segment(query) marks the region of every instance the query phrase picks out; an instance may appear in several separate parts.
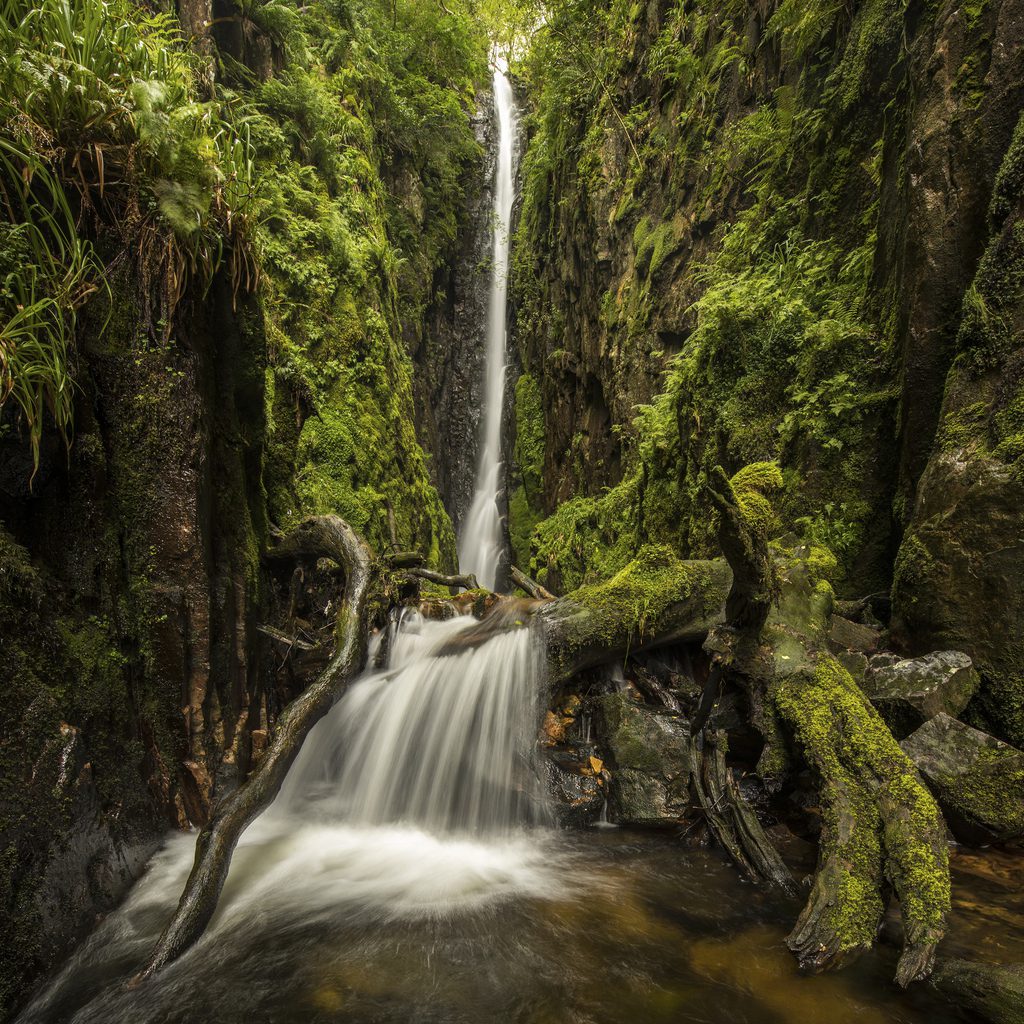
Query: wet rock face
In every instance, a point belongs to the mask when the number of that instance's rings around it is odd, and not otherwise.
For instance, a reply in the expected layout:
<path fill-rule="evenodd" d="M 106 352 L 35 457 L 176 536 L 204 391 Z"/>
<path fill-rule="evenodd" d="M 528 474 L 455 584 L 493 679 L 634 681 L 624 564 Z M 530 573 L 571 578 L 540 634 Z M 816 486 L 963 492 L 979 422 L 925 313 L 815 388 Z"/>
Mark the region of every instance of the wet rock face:
<path fill-rule="evenodd" d="M 980 679 L 969 656 L 959 651 L 938 651 L 919 658 L 905 659 L 893 654 L 878 654 L 868 660 L 860 685 L 897 738 L 902 738 L 941 712 L 955 718 L 963 712 L 980 685 Z"/>
<path fill-rule="evenodd" d="M 663 826 L 676 824 L 685 817 L 689 803 L 689 785 L 690 767 L 688 722 L 680 715 L 666 711 L 658 711 L 638 703 L 626 692 L 617 692 L 600 698 L 599 735 L 601 746 L 612 759 L 609 818 L 619 824 L 643 826 Z"/>
<path fill-rule="evenodd" d="M 1024 753 L 941 712 L 902 742 L 901 746 L 921 772 L 942 806 L 951 829 L 961 841 L 971 844 L 1019 842 L 1024 839 Z"/>
<path fill-rule="evenodd" d="M 973 1020 L 994 1024 L 1017 1024 L 1024 1019 L 1024 964 L 996 965 L 957 959 L 940 962 L 930 982 L 933 987 Z"/>
<path fill-rule="evenodd" d="M 473 125 L 484 155 L 473 171 L 475 179 L 469 189 L 469 198 L 452 257 L 435 284 L 442 298 L 429 310 L 422 331 L 405 336 L 415 367 L 414 385 L 418 434 L 425 449 L 431 453 L 434 482 L 457 530 L 472 501 L 481 426 L 492 237 L 493 183 L 497 143 L 493 98 L 489 92 L 480 94 Z"/>
<path fill-rule="evenodd" d="M 1024 644 L 1024 539 L 1021 532 L 1021 510 L 1024 506 L 1024 484 L 1005 466 L 969 453 L 948 451 L 933 458 L 921 482 L 914 522 L 897 559 L 895 584 L 897 619 L 893 629 L 901 643 L 913 652 L 944 645 L 968 652 L 984 680 L 973 708 L 991 731 L 1020 747 L 1024 742 Z"/>

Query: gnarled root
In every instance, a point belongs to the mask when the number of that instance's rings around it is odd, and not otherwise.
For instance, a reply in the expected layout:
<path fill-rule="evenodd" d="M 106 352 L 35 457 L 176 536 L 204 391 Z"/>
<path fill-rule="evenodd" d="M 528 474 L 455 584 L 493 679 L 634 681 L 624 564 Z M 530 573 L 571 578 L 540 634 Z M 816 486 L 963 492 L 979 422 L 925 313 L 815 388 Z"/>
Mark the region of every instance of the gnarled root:
<path fill-rule="evenodd" d="M 706 735 L 702 746 L 695 735 L 691 740 L 691 780 L 709 827 L 734 861 L 752 881 L 771 885 L 790 895 L 797 895 L 797 886 L 789 870 L 768 838 L 753 809 L 744 799 L 726 762 L 726 741 L 724 732 L 717 730 Z"/>
<path fill-rule="evenodd" d="M 212 817 L 198 837 L 193 868 L 175 912 L 142 971 L 131 980 L 133 985 L 179 956 L 201 937 L 216 909 L 236 845 L 244 829 L 273 801 L 309 730 L 332 707 L 351 678 L 361 669 L 365 656 L 367 627 L 366 607 L 371 578 L 371 553 L 364 541 L 340 517 L 324 516 L 305 521 L 271 553 L 276 558 L 330 557 L 346 570 L 345 598 L 337 616 L 339 634 L 336 652 L 317 681 L 290 703 L 281 716 L 268 749 L 246 781 L 216 805 Z"/>
<path fill-rule="evenodd" d="M 817 971 L 839 966 L 873 944 L 885 909 L 883 894 L 891 887 L 900 901 L 906 939 L 895 979 L 904 986 L 929 974 L 950 904 L 950 881 L 943 819 L 932 797 L 917 778 L 911 763 L 849 674 L 829 655 L 821 653 L 813 665 L 776 680 L 770 694 L 782 719 L 791 727 L 807 761 L 819 777 L 823 811 L 818 867 L 810 898 L 787 941 L 803 967 Z"/>

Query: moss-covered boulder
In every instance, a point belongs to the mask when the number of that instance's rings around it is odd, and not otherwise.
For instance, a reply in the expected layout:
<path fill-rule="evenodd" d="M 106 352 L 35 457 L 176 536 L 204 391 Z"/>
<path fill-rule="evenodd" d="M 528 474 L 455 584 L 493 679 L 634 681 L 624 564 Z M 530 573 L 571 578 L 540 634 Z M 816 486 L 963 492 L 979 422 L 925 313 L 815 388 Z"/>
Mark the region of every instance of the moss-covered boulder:
<path fill-rule="evenodd" d="M 860 685 L 897 738 L 903 738 L 939 713 L 955 717 L 963 712 L 980 685 L 980 679 L 969 656 L 960 651 L 938 651 L 919 658 L 902 658 L 892 654 L 880 654 L 871 658 Z"/>
<path fill-rule="evenodd" d="M 959 839 L 967 843 L 1018 842 L 1024 839 L 1024 753 L 945 714 L 938 714 L 902 742 L 901 746 L 922 773 L 944 809 L 948 823 Z"/>
<path fill-rule="evenodd" d="M 689 802 L 690 755 L 688 722 L 679 715 L 655 710 L 640 704 L 624 691 L 604 696 L 600 702 L 599 739 L 611 762 L 610 815 L 619 824 L 643 826 L 662 826 L 675 824 L 685 816 Z"/>
<path fill-rule="evenodd" d="M 956 959 L 941 963 L 932 978 L 932 986 L 964 1012 L 969 1020 L 986 1022 L 990 1024 L 1019 1024 L 1024 1018 L 1024 965 L 1018 964 L 1003 966 Z"/>

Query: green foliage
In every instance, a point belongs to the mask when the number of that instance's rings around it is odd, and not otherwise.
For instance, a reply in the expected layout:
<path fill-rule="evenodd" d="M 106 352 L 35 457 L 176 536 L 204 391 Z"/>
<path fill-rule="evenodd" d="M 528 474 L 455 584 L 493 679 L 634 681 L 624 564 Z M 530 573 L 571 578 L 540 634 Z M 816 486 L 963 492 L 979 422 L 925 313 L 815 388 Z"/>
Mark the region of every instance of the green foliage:
<path fill-rule="evenodd" d="M 390 545 L 386 508 L 393 510 L 401 547 L 419 547 L 434 564 L 452 565 L 455 557 L 453 531 L 433 486 L 413 426 L 412 369 L 405 342 L 423 328 L 424 314 L 435 297 L 435 272 L 454 244 L 469 177 L 478 166 L 479 152 L 467 117 L 475 86 L 484 76 L 484 39 L 457 7 L 451 15 L 415 2 L 321 4 L 303 22 L 305 38 L 278 75 L 254 90 L 250 126 L 261 182 L 264 307 L 273 356 L 268 391 L 271 455 L 266 474 L 272 518 L 284 528 L 310 512 L 338 511 L 382 550 Z"/>
<path fill-rule="evenodd" d="M 776 6 L 767 34 L 782 42 L 783 85 L 765 90 L 758 80 L 764 65 L 749 36 L 749 8 L 680 0 L 639 25 L 625 0 L 605 5 L 568 4 L 555 7 L 523 66 L 537 103 L 524 162 L 525 191 L 513 271 L 523 358 L 530 372 L 550 376 L 554 395 L 564 366 L 590 366 L 599 350 L 601 385 L 622 407 L 637 390 L 636 362 L 656 369 L 664 331 L 679 341 L 653 398 L 636 407 L 632 423 L 621 423 L 623 479 L 612 495 L 589 496 L 586 515 L 579 505 L 534 533 L 535 559 L 582 579 L 581 552 L 598 542 L 633 553 L 648 540 L 700 555 L 715 548 L 702 498 L 702 479 L 719 462 L 731 470 L 757 462 L 778 462 L 782 472 L 778 525 L 829 546 L 852 568 L 871 530 L 883 529 L 888 510 L 879 506 L 881 451 L 893 416 L 891 317 L 876 265 L 884 119 L 870 92 L 899 71 L 904 7 L 900 0 L 873 0 L 853 10 L 826 1 Z M 573 249 L 597 231 L 612 252 L 612 279 L 597 303 L 586 294 L 565 313 L 579 322 L 561 324 L 557 296 L 580 290 Z M 584 460 L 560 466 L 559 483 L 586 495 L 595 469 Z M 601 74 L 585 82 L 564 43 L 567 36 L 588 47 Z M 620 120 L 603 90 L 630 96 L 633 106 Z M 563 353 L 566 338 L 586 339 L 587 349 Z M 628 157 L 627 129 L 640 154 L 639 163 Z M 625 264 L 631 236 L 633 261 Z"/>
<path fill-rule="evenodd" d="M 0 270 L 3 274 L 0 355 L 0 404 L 12 397 L 22 414 L 36 463 L 45 409 L 66 441 L 72 426 L 73 343 L 76 311 L 102 279 L 89 239 L 90 229 L 117 239 L 114 261 L 132 258 L 138 265 L 140 295 L 159 294 L 158 319 L 167 338 L 174 309 L 191 281 L 205 289 L 229 250 L 237 286 L 256 274 L 249 242 L 252 232 L 252 162 L 244 122 L 235 122 L 214 103 L 197 103 L 194 81 L 195 60 L 169 15 L 148 13 L 129 0 L 44 0 L 39 5 L 7 0 L 0 7 L 0 127 L 5 137 L 0 158 L 0 207 L 6 220 L 0 232 Z"/>
<path fill-rule="evenodd" d="M 39 444 L 47 411 L 66 443 L 70 443 L 73 415 L 73 388 L 69 363 L 77 312 L 101 274 L 90 244 L 79 237 L 73 214 L 61 186 L 43 165 L 5 140 L 0 139 L 0 205 L 7 218 L 0 222 L 0 409 L 9 399 L 16 403 L 28 432 L 35 470 L 39 462 Z"/>

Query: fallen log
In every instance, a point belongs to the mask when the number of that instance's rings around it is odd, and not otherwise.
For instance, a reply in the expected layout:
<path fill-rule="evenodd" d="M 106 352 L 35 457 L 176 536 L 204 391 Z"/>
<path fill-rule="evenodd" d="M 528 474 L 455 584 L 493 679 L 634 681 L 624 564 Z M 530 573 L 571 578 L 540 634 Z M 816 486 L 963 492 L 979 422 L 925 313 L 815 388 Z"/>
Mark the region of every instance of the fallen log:
<path fill-rule="evenodd" d="M 781 777 L 792 758 L 801 758 L 817 775 L 823 821 L 818 864 L 809 900 L 787 941 L 803 967 L 815 971 L 839 967 L 873 944 L 891 891 L 899 898 L 906 939 L 895 979 L 903 986 L 929 975 L 951 900 L 944 822 L 937 806 L 873 706 L 824 645 L 833 594 L 827 582 L 814 575 L 801 555 L 774 557 L 767 546 L 772 513 L 763 492 L 781 482 L 777 467 L 758 463 L 729 479 L 718 469 L 709 488 L 720 517 L 719 538 L 727 560 L 682 562 L 667 548 L 646 547 L 614 578 L 535 606 L 534 617 L 543 625 L 551 685 L 556 687 L 581 670 L 641 650 L 680 640 L 703 642 L 712 659 L 712 673 L 699 716 L 705 721 L 721 685 L 745 691 L 752 721 L 766 741 L 758 766 L 768 779 Z M 777 873 L 763 832 L 730 790 L 717 757 L 700 775 L 707 807 L 718 805 L 708 785 L 733 801 L 738 814 L 721 836 L 743 869 L 770 877 Z"/>
<path fill-rule="evenodd" d="M 270 553 L 270 559 L 330 558 L 346 571 L 344 598 L 337 615 L 338 637 L 336 652 L 319 678 L 283 710 L 268 748 L 249 777 L 239 787 L 216 804 L 211 819 L 198 836 L 194 864 L 176 910 L 143 969 L 129 983 L 133 986 L 182 954 L 201 937 L 215 912 L 236 845 L 245 828 L 274 800 L 309 730 L 333 706 L 350 680 L 361 669 L 365 659 L 367 636 L 366 606 L 371 580 L 371 551 L 351 527 L 337 516 L 322 516 L 305 521 Z"/>
<path fill-rule="evenodd" d="M 509 568 L 512 582 L 531 597 L 537 600 L 554 600 L 556 596 L 513 565 Z"/>
<path fill-rule="evenodd" d="M 448 575 L 426 568 L 414 566 L 404 569 L 406 575 L 423 579 L 433 583 L 454 589 L 473 590 L 479 589 L 479 584 L 475 574 L 456 574 Z"/>
<path fill-rule="evenodd" d="M 767 540 L 771 513 L 762 492 L 782 483 L 776 466 L 758 463 L 728 480 L 719 468 L 713 475 L 712 499 L 720 514 L 719 540 L 733 570 L 734 584 L 727 601 L 727 621 L 734 635 L 721 662 L 724 674 L 747 691 L 753 719 L 769 749 L 792 737 L 800 754 L 817 776 L 823 813 L 818 862 L 809 899 L 787 941 L 803 968 L 818 971 L 839 966 L 873 945 L 892 889 L 899 900 L 904 926 L 904 944 L 895 980 L 903 987 L 930 974 L 950 903 L 950 881 L 944 822 L 935 802 L 873 706 L 846 671 L 819 642 L 827 633 L 824 622 L 797 621 L 780 612 L 771 622 L 769 609 L 780 593 L 778 569 L 770 555 Z M 805 593 L 792 606 L 813 610 L 823 582 L 810 578 L 806 564 L 785 568 L 792 596 L 801 585 Z M 827 604 L 831 604 L 831 589 L 824 583 Z"/>

